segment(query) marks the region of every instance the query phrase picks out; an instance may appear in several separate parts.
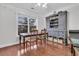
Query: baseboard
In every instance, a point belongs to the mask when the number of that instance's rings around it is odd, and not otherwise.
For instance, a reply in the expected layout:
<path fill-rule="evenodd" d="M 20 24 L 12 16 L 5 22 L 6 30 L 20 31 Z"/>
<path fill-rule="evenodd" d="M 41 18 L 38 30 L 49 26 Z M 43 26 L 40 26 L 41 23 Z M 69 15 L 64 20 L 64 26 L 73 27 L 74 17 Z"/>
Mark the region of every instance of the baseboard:
<path fill-rule="evenodd" d="M 13 43 L 6 44 L 4 45 L 0 45 L 0 49 L 1 48 L 7 47 L 19 44 L 19 42 L 15 42 Z"/>
<path fill-rule="evenodd" d="M 1 48 L 7 47 L 19 44 L 19 42 L 17 40 L 16 42 L 3 45 L 0 45 L 0 49 Z M 46 41 L 52 42 L 52 40 L 48 40 Z M 57 43 L 60 44 L 62 43 Z M 56 43 L 56 42 L 55 41 L 55 43 Z"/>
<path fill-rule="evenodd" d="M 57 42 L 53 42 L 58 44 L 60 45 L 63 45 L 63 43 Z M 52 40 L 48 40 L 46 41 L 52 42 Z"/>

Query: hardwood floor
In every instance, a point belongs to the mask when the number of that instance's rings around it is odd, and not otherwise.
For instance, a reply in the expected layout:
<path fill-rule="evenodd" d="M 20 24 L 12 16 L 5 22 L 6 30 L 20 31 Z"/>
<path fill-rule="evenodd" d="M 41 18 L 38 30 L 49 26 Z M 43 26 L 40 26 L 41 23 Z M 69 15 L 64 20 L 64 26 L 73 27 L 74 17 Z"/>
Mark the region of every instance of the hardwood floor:
<path fill-rule="evenodd" d="M 22 52 L 23 49 L 21 50 L 21 54 L 19 49 L 19 45 L 14 45 L 15 46 L 5 47 L 5 48 L 0 48 L 0 56 L 18 56 L 18 55 L 21 55 L 21 56 L 70 56 L 71 55 L 70 50 L 68 46 L 65 46 L 61 44 L 54 43 L 53 45 L 52 42 L 48 42 L 48 44 L 46 45 L 44 43 L 41 45 L 39 44 L 38 49 L 36 45 L 32 46 L 33 48 L 30 51 L 29 46 L 25 53 L 24 52 Z M 40 42 L 39 42 L 40 43 Z"/>

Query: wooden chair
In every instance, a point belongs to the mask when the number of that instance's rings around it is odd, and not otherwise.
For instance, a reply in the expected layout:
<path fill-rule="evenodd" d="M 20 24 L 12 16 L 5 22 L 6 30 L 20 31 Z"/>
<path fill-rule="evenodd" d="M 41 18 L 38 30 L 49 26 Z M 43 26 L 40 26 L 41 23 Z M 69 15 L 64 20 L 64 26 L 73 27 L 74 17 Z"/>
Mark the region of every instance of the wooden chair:
<path fill-rule="evenodd" d="M 34 44 L 35 42 L 37 46 L 37 44 L 36 39 L 37 41 L 37 35 L 35 34 L 38 34 L 38 30 L 35 30 L 31 31 L 31 34 L 30 39 L 26 40 L 26 50 L 28 47 L 28 43 L 31 51 L 31 47 L 33 46 L 34 48 Z"/>
<path fill-rule="evenodd" d="M 41 30 L 41 34 L 42 34 L 44 35 L 40 35 L 38 39 L 37 40 L 37 45 L 39 40 L 41 41 L 41 46 L 42 44 L 43 40 L 46 45 L 47 34 L 46 33 L 46 29 L 42 29 L 44 30 Z"/>
<path fill-rule="evenodd" d="M 69 41 L 69 45 L 71 45 L 69 47 L 71 52 L 71 56 L 76 56 L 76 53 L 75 52 L 73 43 L 70 37 L 68 37 Z"/>

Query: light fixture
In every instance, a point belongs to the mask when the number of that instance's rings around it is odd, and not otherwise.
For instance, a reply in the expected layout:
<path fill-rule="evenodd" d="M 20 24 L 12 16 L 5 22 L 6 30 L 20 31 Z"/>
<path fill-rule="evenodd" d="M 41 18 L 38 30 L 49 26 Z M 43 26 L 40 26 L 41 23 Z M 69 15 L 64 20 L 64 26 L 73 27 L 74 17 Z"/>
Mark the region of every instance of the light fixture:
<path fill-rule="evenodd" d="M 47 8 L 47 3 L 38 3 L 34 6 L 36 7 L 40 7 Z"/>
<path fill-rule="evenodd" d="M 41 6 L 47 8 L 47 3 L 45 3 Z"/>
<path fill-rule="evenodd" d="M 37 6 L 41 6 L 41 3 L 37 3 Z"/>

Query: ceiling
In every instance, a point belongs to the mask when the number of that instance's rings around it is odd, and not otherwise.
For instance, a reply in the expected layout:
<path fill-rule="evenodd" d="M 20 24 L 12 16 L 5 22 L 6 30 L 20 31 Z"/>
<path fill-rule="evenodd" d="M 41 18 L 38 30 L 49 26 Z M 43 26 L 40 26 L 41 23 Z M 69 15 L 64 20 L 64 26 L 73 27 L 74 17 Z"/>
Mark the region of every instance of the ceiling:
<path fill-rule="evenodd" d="M 73 5 L 78 5 L 75 3 L 76 4 L 72 3 L 47 3 L 47 8 L 39 7 L 40 6 L 36 7 L 35 8 L 36 3 L 9 3 L 9 5 L 11 5 L 17 8 L 25 9 L 25 10 L 35 13 L 39 15 L 45 15 L 51 12 L 61 8 L 67 7 Z M 42 4 L 43 4 L 43 3 L 42 2 Z"/>

